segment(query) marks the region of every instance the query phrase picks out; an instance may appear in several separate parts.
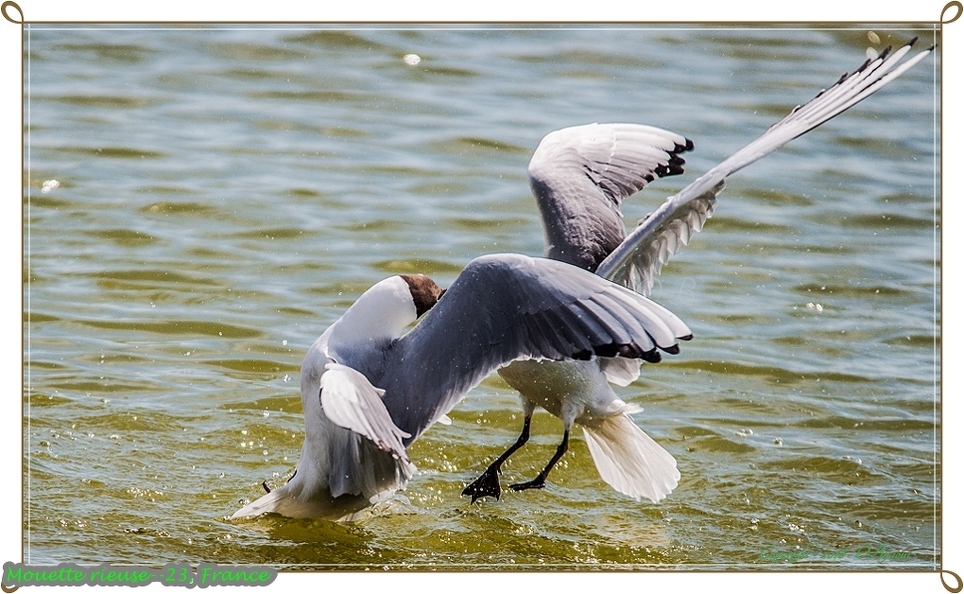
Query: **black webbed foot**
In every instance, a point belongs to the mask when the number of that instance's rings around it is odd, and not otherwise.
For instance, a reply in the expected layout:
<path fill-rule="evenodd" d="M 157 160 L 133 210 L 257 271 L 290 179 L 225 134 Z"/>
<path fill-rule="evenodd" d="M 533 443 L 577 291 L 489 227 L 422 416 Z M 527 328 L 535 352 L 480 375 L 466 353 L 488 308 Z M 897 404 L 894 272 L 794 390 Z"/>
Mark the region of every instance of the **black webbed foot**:
<path fill-rule="evenodd" d="M 501 495 L 501 489 L 498 477 L 498 470 L 490 465 L 482 475 L 462 491 L 462 496 L 471 496 L 473 504 L 479 498 L 488 496 L 494 497 L 498 500 Z"/>
<path fill-rule="evenodd" d="M 514 484 L 510 485 L 510 488 L 515 491 L 521 491 L 531 489 L 541 489 L 546 487 L 545 479 L 538 477 L 537 478 L 523 483 Z"/>
<path fill-rule="evenodd" d="M 462 496 L 471 495 L 473 504 L 479 498 L 488 496 L 500 499 L 501 489 L 498 476 L 501 472 L 501 467 L 511 455 L 525 444 L 529 437 L 531 417 L 531 412 L 527 412 L 524 421 L 523 429 L 517 441 L 488 467 L 481 476 L 463 490 Z"/>

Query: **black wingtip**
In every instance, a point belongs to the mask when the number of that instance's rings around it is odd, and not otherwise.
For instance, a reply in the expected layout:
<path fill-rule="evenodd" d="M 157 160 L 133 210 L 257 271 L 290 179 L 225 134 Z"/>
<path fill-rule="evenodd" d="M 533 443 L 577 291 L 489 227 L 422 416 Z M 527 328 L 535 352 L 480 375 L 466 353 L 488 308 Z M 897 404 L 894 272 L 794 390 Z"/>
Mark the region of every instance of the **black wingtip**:
<path fill-rule="evenodd" d="M 670 152 L 673 154 L 681 153 L 694 150 L 694 145 L 693 141 L 687 138 L 683 138 L 685 142 L 683 144 L 675 143 L 674 149 Z"/>
<path fill-rule="evenodd" d="M 693 335 L 691 334 L 687 334 L 689 335 L 678 337 L 677 338 L 678 340 L 689 341 L 693 339 Z"/>
<path fill-rule="evenodd" d="M 657 363 L 661 362 L 662 358 L 659 352 L 655 348 L 650 351 L 646 351 L 642 352 L 641 358 L 645 361 L 651 363 Z"/>
<path fill-rule="evenodd" d="M 648 351 L 644 351 L 640 346 L 634 343 L 625 344 L 613 343 L 602 345 L 594 345 L 593 350 L 595 355 L 601 357 L 607 357 L 611 358 L 616 357 L 639 359 L 652 363 L 657 363 L 661 361 L 661 357 L 656 347 Z M 573 358 L 577 358 L 587 352 L 583 351 L 575 354 Z"/>
<path fill-rule="evenodd" d="M 676 344 L 666 347 L 660 347 L 663 351 L 669 354 L 673 355 L 677 355 L 681 352 L 678 344 Z"/>
<path fill-rule="evenodd" d="M 582 350 L 572 354 L 572 358 L 576 360 L 585 360 L 587 361 L 591 359 L 593 355 L 593 352 L 588 350 Z"/>
<path fill-rule="evenodd" d="M 909 47 L 913 47 L 916 42 L 918 41 L 919 37 L 917 36 L 915 36 L 908 42 L 905 44 Z"/>
<path fill-rule="evenodd" d="M 654 173 L 660 178 L 670 176 L 679 175 L 684 173 L 685 160 L 676 155 L 673 155 L 667 164 L 659 166 L 654 169 Z"/>

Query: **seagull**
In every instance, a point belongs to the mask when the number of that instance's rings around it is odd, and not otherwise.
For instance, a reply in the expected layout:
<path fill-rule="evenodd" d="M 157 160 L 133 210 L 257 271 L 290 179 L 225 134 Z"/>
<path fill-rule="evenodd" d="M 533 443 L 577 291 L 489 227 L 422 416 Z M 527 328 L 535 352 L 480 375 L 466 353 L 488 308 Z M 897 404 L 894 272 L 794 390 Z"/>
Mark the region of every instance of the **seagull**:
<path fill-rule="evenodd" d="M 710 218 L 726 177 L 848 109 L 912 67 L 932 51 L 934 46 L 901 63 L 913 41 L 891 54 L 888 48 L 774 125 L 764 134 L 666 201 L 625 237 L 619 203 L 657 178 L 682 173 L 682 154 L 694 146 L 681 136 L 655 128 L 626 124 L 580 126 L 551 133 L 543 140 L 530 162 L 529 176 L 542 216 L 547 242 L 546 259 L 510 254 L 482 256 L 470 262 L 447 291 L 422 275 L 396 275 L 374 285 L 313 343 L 302 364 L 301 388 L 306 430 L 301 456 L 288 483 L 247 504 L 232 515 L 232 520 L 272 512 L 287 516 L 347 519 L 403 489 L 416 470 L 405 449 L 435 422 L 447 422 L 446 413 L 486 376 L 496 370 L 520 393 L 526 414 L 522 434 L 463 494 L 500 497 L 500 465 L 528 440 L 531 414 L 538 405 L 565 421 L 564 439 L 542 472 L 534 480 L 512 486 L 518 490 L 543 487 L 549 472 L 566 451 L 572 423 L 581 424 L 601 477 L 621 493 L 658 502 L 674 489 L 680 477 L 673 457 L 638 428 L 628 415 L 642 410 L 619 399 L 608 384 L 628 385 L 638 377 L 640 361 L 659 362 L 662 353 L 679 354 L 678 341 L 692 339 L 692 332 L 677 316 L 646 297 L 663 264 Z"/>
<path fill-rule="evenodd" d="M 893 53 L 890 46 L 790 113 L 759 137 L 668 199 L 626 236 L 619 207 L 622 201 L 656 179 L 682 173 L 684 161 L 680 154 L 693 149 L 693 142 L 675 133 L 651 127 L 631 124 L 593 124 L 567 128 L 547 134 L 533 154 L 528 167 L 529 182 L 541 214 L 546 240 L 545 256 L 574 265 L 648 295 L 664 263 L 701 228 L 712 214 L 727 177 L 852 107 L 910 69 L 934 49 L 934 45 L 902 62 L 916 41 L 916 37 Z M 635 499 L 662 500 L 677 486 L 680 476 L 675 459 L 634 423 L 629 415 L 643 410 L 637 405 L 624 403 L 609 384 L 627 386 L 639 377 L 639 359 L 597 358 L 588 361 L 518 360 L 498 370 L 499 375 L 519 393 L 524 414 L 523 427 L 519 438 L 461 493 L 473 500 L 502 495 L 498 476 L 505 461 L 528 441 L 532 414 L 539 406 L 564 421 L 563 439 L 547 464 L 534 479 L 509 486 L 516 491 L 545 487 L 548 474 L 567 450 L 572 424 L 581 424 L 586 442 L 601 478 L 617 491 Z M 657 363 L 659 351 L 641 359 Z"/>
<path fill-rule="evenodd" d="M 476 385 L 500 367 L 517 360 L 594 361 L 598 359 L 653 359 L 658 351 L 679 353 L 678 342 L 692 333 L 678 317 L 646 297 L 581 268 L 557 260 L 514 254 L 495 254 L 472 259 L 446 291 L 424 275 L 398 275 L 381 281 L 362 294 L 309 348 L 301 368 L 301 393 L 306 427 L 304 443 L 295 471 L 286 484 L 269 492 L 233 513 L 232 520 L 272 512 L 295 518 L 351 519 L 368 507 L 390 497 L 413 476 L 415 469 L 405 448 L 438 421 Z M 419 317 L 422 321 L 406 331 Z"/>

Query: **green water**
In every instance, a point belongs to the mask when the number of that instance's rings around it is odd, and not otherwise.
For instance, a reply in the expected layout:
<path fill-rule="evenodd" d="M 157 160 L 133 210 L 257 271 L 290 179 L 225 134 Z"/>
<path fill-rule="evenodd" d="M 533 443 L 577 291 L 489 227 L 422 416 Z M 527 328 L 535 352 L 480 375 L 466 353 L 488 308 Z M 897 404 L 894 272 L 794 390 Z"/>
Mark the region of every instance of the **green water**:
<path fill-rule="evenodd" d="M 262 491 L 259 483 L 282 484 L 293 470 L 303 437 L 297 374 L 305 349 L 366 288 L 393 272 L 424 272 L 446 286 L 476 254 L 502 251 L 541 254 L 543 233 L 524 175 L 529 155 L 544 134 L 561 127 L 595 121 L 629 121 L 671 128 L 696 142 L 685 177 L 663 179 L 623 206 L 629 224 L 864 59 L 870 29 L 892 44 L 919 34 L 929 46 L 935 31 L 923 28 L 787 29 L 685 28 L 403 29 L 31 27 L 27 29 L 25 223 L 24 561 L 31 563 L 244 563 L 285 568 L 815 568 L 932 570 L 939 566 L 940 512 L 938 270 L 934 56 L 871 99 L 731 179 L 713 220 L 665 268 L 651 295 L 686 321 L 696 337 L 619 394 L 646 409 L 635 421 L 676 457 L 682 477 L 676 491 L 656 505 L 622 497 L 599 479 L 580 434 L 544 489 L 471 505 L 459 492 L 518 435 L 523 418 L 514 393 L 497 376 L 487 380 L 409 450 L 419 471 L 403 494 L 352 525 L 270 518 L 228 523 L 225 518 Z M 504 482 L 533 478 L 561 440 L 561 422 L 542 412 L 533 421 L 533 439 L 505 468 Z M 416 67 L 402 61 L 410 52 L 422 58 Z"/>

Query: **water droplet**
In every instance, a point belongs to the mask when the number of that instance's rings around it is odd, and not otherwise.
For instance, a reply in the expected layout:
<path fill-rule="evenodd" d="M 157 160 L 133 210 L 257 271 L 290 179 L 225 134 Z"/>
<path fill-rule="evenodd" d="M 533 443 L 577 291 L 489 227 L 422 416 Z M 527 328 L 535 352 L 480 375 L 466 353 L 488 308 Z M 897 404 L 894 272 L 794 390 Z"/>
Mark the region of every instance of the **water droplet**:
<path fill-rule="evenodd" d="M 407 54 L 402 58 L 406 65 L 413 66 L 417 65 L 421 62 L 421 58 L 416 54 Z"/>

